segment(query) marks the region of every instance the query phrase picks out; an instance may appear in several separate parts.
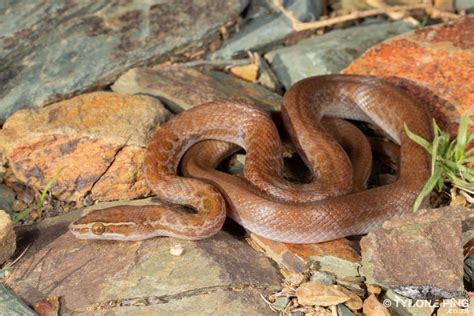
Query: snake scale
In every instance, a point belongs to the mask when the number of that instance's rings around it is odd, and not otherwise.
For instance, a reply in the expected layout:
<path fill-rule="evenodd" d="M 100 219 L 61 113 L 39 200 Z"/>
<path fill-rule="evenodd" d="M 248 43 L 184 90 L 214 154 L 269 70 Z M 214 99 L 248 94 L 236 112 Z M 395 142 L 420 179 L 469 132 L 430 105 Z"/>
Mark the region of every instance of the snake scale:
<path fill-rule="evenodd" d="M 250 231 L 272 240 L 296 243 L 320 242 L 347 236 L 367 233 L 369 229 L 380 226 L 387 219 L 409 211 L 430 173 L 430 158 L 424 149 L 408 138 L 404 131 L 404 123 L 413 132 L 428 140 L 432 138 L 430 116 L 425 107 L 412 97 L 382 80 L 370 76 L 348 75 L 328 75 L 308 78 L 295 83 L 284 95 L 281 113 L 285 127 L 295 148 L 313 174 L 313 180 L 308 183 L 293 184 L 283 177 L 282 145 L 276 127 L 267 112 L 253 105 L 235 101 L 216 101 L 197 106 L 180 114 L 157 129 L 149 142 L 144 163 L 144 170 L 148 184 L 158 198 L 164 201 L 164 205 L 148 206 L 120 206 L 93 211 L 72 223 L 69 228 L 75 236 L 84 239 L 138 240 L 159 236 L 166 236 L 194 240 L 210 237 L 219 231 L 227 215 Z M 371 158 L 366 149 L 368 143 L 355 127 L 341 119 L 357 120 L 374 124 L 383 130 L 400 148 L 401 155 L 397 182 L 366 190 L 362 187 L 369 174 Z M 238 147 L 246 151 L 244 176 L 231 175 L 214 169 L 224 158 L 236 151 Z M 353 148 L 348 155 L 342 147 Z"/>

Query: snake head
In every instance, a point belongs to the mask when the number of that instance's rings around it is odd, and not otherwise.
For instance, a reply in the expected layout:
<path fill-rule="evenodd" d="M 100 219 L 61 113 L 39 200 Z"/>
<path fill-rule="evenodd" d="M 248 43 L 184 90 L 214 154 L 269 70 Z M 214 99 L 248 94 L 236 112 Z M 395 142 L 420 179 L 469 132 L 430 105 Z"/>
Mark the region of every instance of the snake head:
<path fill-rule="evenodd" d="M 124 214 L 127 208 L 126 206 L 119 206 L 110 208 L 92 211 L 69 225 L 69 229 L 77 238 L 82 239 L 118 240 L 140 240 L 145 238 L 140 233 L 140 229 L 137 229 L 138 223 L 124 220 Z"/>

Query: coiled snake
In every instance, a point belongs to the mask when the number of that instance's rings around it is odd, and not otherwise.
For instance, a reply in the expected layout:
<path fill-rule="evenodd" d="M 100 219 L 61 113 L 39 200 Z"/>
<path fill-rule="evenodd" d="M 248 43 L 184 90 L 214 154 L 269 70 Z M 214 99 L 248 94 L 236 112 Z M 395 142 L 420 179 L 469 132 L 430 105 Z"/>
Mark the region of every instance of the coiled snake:
<path fill-rule="evenodd" d="M 366 233 L 370 229 L 381 225 L 385 220 L 409 211 L 430 174 L 430 158 L 424 150 L 405 135 L 404 124 L 413 132 L 427 139 L 431 139 L 431 122 L 427 110 L 413 98 L 389 84 L 375 77 L 352 75 L 328 75 L 305 79 L 292 86 L 283 97 L 282 116 L 285 127 L 299 154 L 314 174 L 314 180 L 309 183 L 295 184 L 283 179 L 282 145 L 275 126 L 267 112 L 252 105 L 229 101 L 215 101 L 198 106 L 182 113 L 158 128 L 149 142 L 144 165 L 147 180 L 154 193 L 170 206 L 147 206 L 141 207 L 121 206 L 93 211 L 71 224 L 70 229 L 78 238 L 88 239 L 140 240 L 160 235 L 193 240 L 209 237 L 219 231 L 227 215 L 250 231 L 273 240 L 296 243 L 321 242 L 346 236 Z M 394 142 L 402 146 L 397 182 L 368 190 L 360 190 L 368 175 L 370 156 L 367 152 L 367 142 L 356 128 L 342 120 L 333 118 L 341 118 L 369 122 L 383 129 Z M 215 170 L 220 161 L 235 151 L 236 145 L 246 150 L 244 178 Z M 353 149 L 350 160 L 334 136 Z M 184 174 L 189 177 L 177 175 L 181 160 Z M 338 131 L 330 134 L 325 126 Z"/>

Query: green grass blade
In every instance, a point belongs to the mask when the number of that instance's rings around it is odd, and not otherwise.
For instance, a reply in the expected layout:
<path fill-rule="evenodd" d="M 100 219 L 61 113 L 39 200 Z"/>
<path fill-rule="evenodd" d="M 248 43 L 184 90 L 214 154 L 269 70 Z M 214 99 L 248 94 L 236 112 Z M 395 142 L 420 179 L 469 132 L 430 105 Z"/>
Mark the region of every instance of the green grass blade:
<path fill-rule="evenodd" d="M 466 143 L 467 144 L 472 143 L 470 142 L 474 141 L 474 133 L 469 135 L 468 136 Z"/>
<path fill-rule="evenodd" d="M 16 215 L 13 219 L 12 222 L 14 224 L 16 224 L 20 221 L 28 216 L 33 210 L 32 206 L 24 210 Z"/>
<path fill-rule="evenodd" d="M 416 212 L 420 206 L 424 198 L 430 194 L 430 193 L 437 184 L 439 180 L 441 177 L 441 169 L 437 168 L 435 173 L 433 173 L 426 183 L 422 189 L 415 202 L 413 208 L 413 212 Z"/>
<path fill-rule="evenodd" d="M 469 163 L 474 162 L 474 157 L 467 157 L 469 158 L 464 158 L 463 163 L 464 164 L 465 164 Z"/>
<path fill-rule="evenodd" d="M 465 113 L 464 114 L 461 119 L 460 122 L 456 139 L 456 160 L 460 160 L 461 159 L 458 155 L 464 154 L 468 138 L 467 133 L 468 128 L 468 124 L 470 120 L 470 110 Z"/>
<path fill-rule="evenodd" d="M 440 167 L 438 163 L 437 164 L 438 158 L 438 149 L 440 138 L 439 138 L 435 136 L 434 141 L 433 139 L 431 158 L 432 165 L 431 166 L 431 173 L 434 174 L 435 172 L 436 167 L 438 166 L 438 168 Z"/>
<path fill-rule="evenodd" d="M 59 171 L 49 180 L 41 194 L 41 195 L 37 206 L 39 210 L 42 207 L 46 196 L 51 187 L 52 187 L 59 177 L 64 168 L 65 167 L 61 167 Z"/>
<path fill-rule="evenodd" d="M 405 124 L 404 127 L 406 133 L 409 138 L 424 148 L 430 153 L 432 153 L 432 147 L 430 143 L 423 138 L 411 132 Z"/>
<path fill-rule="evenodd" d="M 41 216 L 41 212 L 47 193 L 57 180 L 59 177 L 64 168 L 63 166 L 48 182 L 45 187 L 36 206 L 36 208 L 39 214 L 39 216 Z M 28 208 L 16 215 L 12 221 L 15 225 L 17 223 L 28 216 L 35 208 L 31 207 Z"/>
<path fill-rule="evenodd" d="M 466 157 L 474 156 L 474 148 L 469 149 L 465 154 L 465 158 Z"/>

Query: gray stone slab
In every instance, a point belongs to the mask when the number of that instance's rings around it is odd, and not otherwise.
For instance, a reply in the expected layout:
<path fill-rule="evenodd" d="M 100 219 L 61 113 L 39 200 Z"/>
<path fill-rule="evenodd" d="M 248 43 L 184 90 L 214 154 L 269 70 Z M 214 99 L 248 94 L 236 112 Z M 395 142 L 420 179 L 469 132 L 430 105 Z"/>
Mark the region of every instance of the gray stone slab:
<path fill-rule="evenodd" d="M 379 22 L 375 21 L 368 25 L 364 25 L 342 30 L 334 30 L 320 36 L 316 36 L 302 41 L 296 45 L 275 50 L 268 53 L 263 56 L 267 59 L 280 81 L 288 88 L 297 81 L 311 76 L 338 73 L 347 66 L 355 59 L 362 55 L 368 48 L 388 38 L 410 30 L 413 26 L 403 21 L 393 22 Z"/>
<path fill-rule="evenodd" d="M 167 59 L 171 54 L 179 49 L 180 53 L 202 47 L 217 34 L 218 29 L 227 22 L 237 17 L 247 4 L 248 0 L 202 0 L 177 2 L 156 0 L 144 1 L 130 1 L 125 4 L 120 0 L 76 1 L 10 1 L 6 9 L 0 11 L 0 117 L 0 121 L 21 108 L 40 106 L 89 90 L 109 84 L 122 73 L 131 67 Z"/>
<path fill-rule="evenodd" d="M 273 7 L 273 11 L 269 11 L 269 15 L 256 19 L 252 20 L 247 24 L 245 24 L 239 32 L 235 34 L 217 51 L 210 56 L 214 59 L 226 59 L 238 56 L 245 56 L 247 51 L 262 51 L 281 42 L 293 31 L 290 20 L 279 12 Z M 319 19 L 321 8 L 321 0 L 291 0 L 285 2 L 285 7 L 293 13 L 301 21 L 309 22 Z"/>
<path fill-rule="evenodd" d="M 270 110 L 279 110 L 281 101 L 280 96 L 258 85 L 250 83 L 227 74 L 221 72 L 213 71 L 202 72 L 192 68 L 183 67 L 178 65 L 161 65 L 154 68 L 135 68 L 130 70 L 124 74 L 112 85 L 112 89 L 117 92 L 132 94 L 145 94 L 157 97 L 174 113 L 179 113 L 189 109 L 200 104 L 220 99 L 239 100 L 254 103 Z"/>
<path fill-rule="evenodd" d="M 36 315 L 26 304 L 19 299 L 9 290 L 2 284 L 0 284 L 0 315 L 13 315 L 32 316 Z"/>
<path fill-rule="evenodd" d="M 168 238 L 157 238 L 136 242 L 77 240 L 67 229 L 68 224 L 87 210 L 71 212 L 55 218 L 47 219 L 38 225 L 19 228 L 18 233 L 25 241 L 33 243 L 24 256 L 16 265 L 6 284 L 21 298 L 30 305 L 49 296 L 61 296 L 61 313 L 90 315 L 96 313 L 125 315 L 129 312 L 135 315 L 164 314 L 209 315 L 223 310 L 228 314 L 246 314 L 254 309 L 260 314 L 272 314 L 260 294 L 267 295 L 279 286 L 281 275 L 269 259 L 254 251 L 245 241 L 239 228 L 227 224 L 225 230 L 210 238 L 199 241 L 187 241 Z M 172 256 L 169 248 L 178 244 L 185 248 L 181 256 Z M 123 201 L 94 205 L 91 209 L 107 207 L 128 202 Z M 130 201 L 128 204 L 140 205 L 154 203 L 152 199 Z"/>

